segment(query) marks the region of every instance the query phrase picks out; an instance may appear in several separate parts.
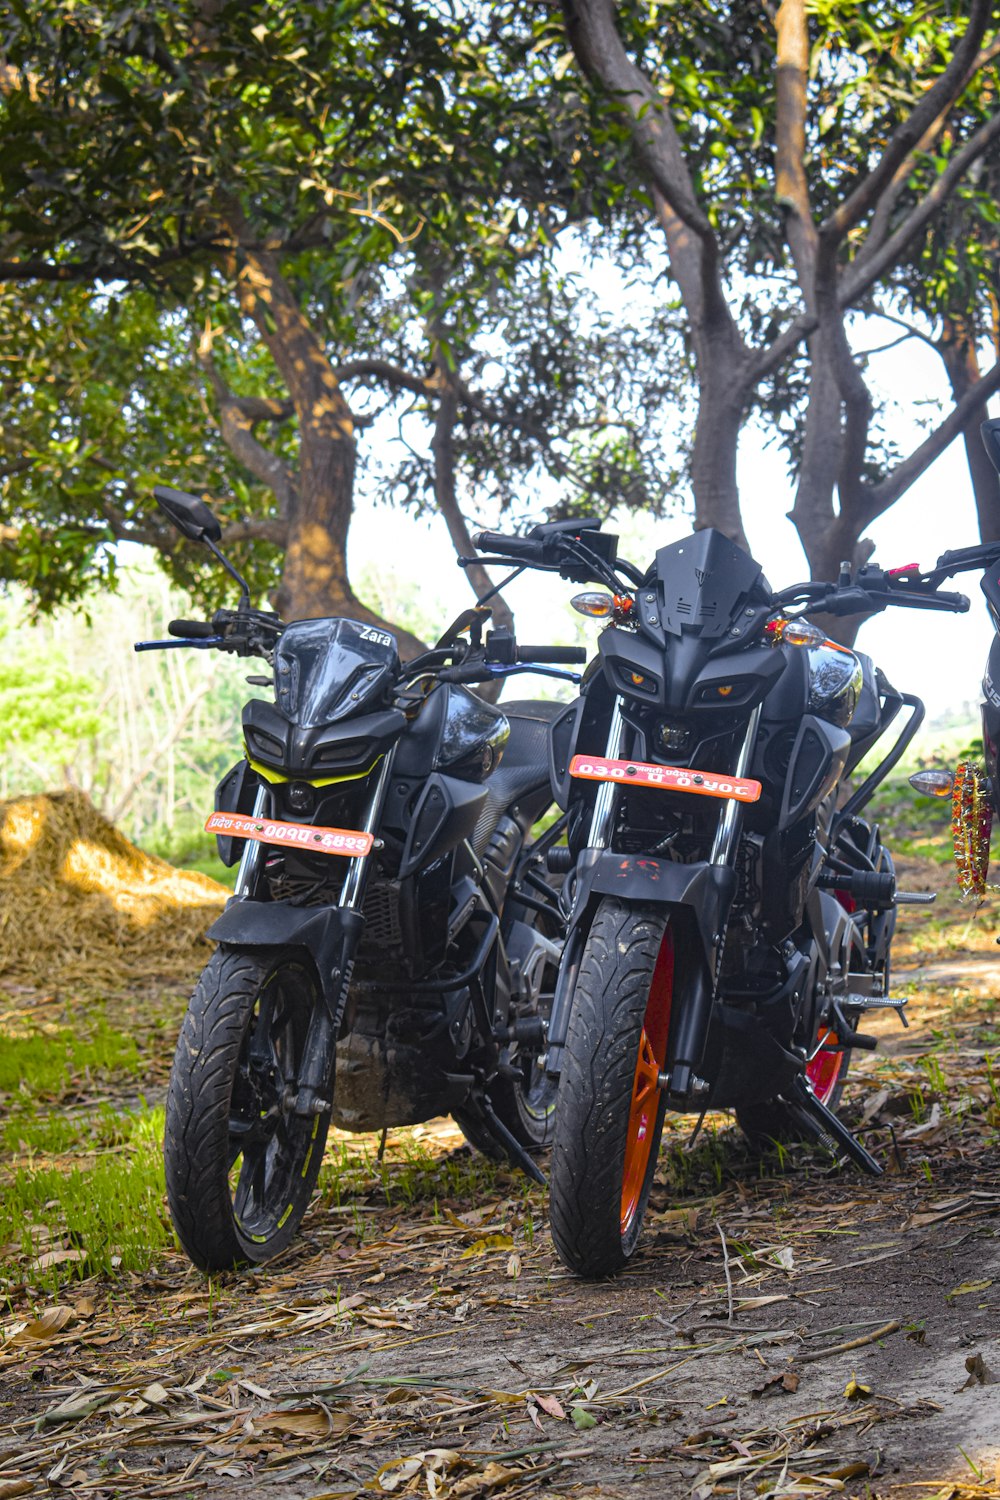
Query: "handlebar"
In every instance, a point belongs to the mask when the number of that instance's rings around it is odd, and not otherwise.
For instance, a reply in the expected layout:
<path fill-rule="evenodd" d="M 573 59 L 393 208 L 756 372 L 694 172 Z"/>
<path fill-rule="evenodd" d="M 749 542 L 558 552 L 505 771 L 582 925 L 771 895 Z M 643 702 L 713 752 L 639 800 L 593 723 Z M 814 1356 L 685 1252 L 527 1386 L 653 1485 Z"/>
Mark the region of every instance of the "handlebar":
<path fill-rule="evenodd" d="M 537 645 L 523 646 L 517 645 L 516 660 L 521 663 L 583 664 L 588 660 L 585 648 Z"/>
<path fill-rule="evenodd" d="M 209 638 L 217 634 L 216 628 L 209 622 L 194 620 L 177 619 L 169 622 L 167 628 L 170 635 L 184 640 Z"/>
<path fill-rule="evenodd" d="M 523 559 L 526 563 L 536 562 L 541 565 L 545 565 L 544 552 L 544 544 L 538 539 L 487 531 L 483 531 L 473 536 L 473 544 L 478 551 L 499 553 L 516 560 Z"/>

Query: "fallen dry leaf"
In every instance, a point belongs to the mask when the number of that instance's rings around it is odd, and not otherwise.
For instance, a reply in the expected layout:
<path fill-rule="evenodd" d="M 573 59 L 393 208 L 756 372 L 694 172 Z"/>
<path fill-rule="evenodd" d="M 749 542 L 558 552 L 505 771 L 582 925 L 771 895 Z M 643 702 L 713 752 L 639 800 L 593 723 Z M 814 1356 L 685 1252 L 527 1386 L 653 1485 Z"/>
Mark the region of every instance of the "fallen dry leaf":
<path fill-rule="evenodd" d="M 480 1255 L 497 1251 L 509 1251 L 513 1249 L 513 1239 L 509 1234 L 495 1233 L 478 1239 L 461 1254 L 461 1259 L 466 1259 Z"/>
<path fill-rule="evenodd" d="M 797 1372 L 786 1371 L 768 1378 L 759 1386 L 752 1389 L 750 1395 L 758 1397 L 785 1392 L 794 1394 L 798 1389 L 801 1377 Z"/>
<path fill-rule="evenodd" d="M 993 1285 L 993 1279 L 986 1279 L 975 1281 L 967 1281 L 960 1284 L 945 1295 L 949 1298 L 954 1298 L 967 1295 L 986 1290 Z"/>
<path fill-rule="evenodd" d="M 24 1325 L 9 1341 L 15 1345 L 46 1342 L 56 1337 L 73 1319 L 75 1315 L 73 1308 L 63 1305 L 56 1305 L 45 1310 L 35 1319 Z"/>
<path fill-rule="evenodd" d="M 483 1492 L 505 1486 L 525 1477 L 524 1470 L 508 1467 L 496 1462 L 489 1462 L 481 1473 L 471 1473 L 458 1480 L 449 1491 L 449 1500 L 460 1500 L 464 1497 L 477 1496 Z"/>
<path fill-rule="evenodd" d="M 968 1377 L 959 1390 L 964 1390 L 971 1387 L 982 1386 L 997 1383 L 997 1377 L 986 1365 L 981 1354 L 977 1352 L 967 1357 L 965 1361 L 965 1367 L 968 1372 Z"/>
<path fill-rule="evenodd" d="M 253 1419 L 254 1425 L 258 1430 L 275 1431 L 303 1437 L 319 1439 L 344 1433 L 352 1424 L 350 1414 L 341 1411 L 331 1412 L 321 1405 L 304 1405 L 258 1414 Z"/>

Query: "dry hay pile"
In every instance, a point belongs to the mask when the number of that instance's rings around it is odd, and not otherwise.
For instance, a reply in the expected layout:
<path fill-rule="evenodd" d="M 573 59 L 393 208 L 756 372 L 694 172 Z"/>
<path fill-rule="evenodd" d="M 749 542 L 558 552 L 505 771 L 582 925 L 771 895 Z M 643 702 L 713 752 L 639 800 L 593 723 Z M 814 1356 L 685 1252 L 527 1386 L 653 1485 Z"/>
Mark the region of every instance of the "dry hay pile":
<path fill-rule="evenodd" d="M 0 980 L 90 989 L 156 979 L 174 979 L 187 984 L 205 961 L 209 950 L 202 936 L 229 893 L 214 881 L 198 873 L 180 871 L 159 858 L 143 853 L 114 828 L 81 792 L 70 790 L 54 794 L 23 797 L 0 803 Z"/>

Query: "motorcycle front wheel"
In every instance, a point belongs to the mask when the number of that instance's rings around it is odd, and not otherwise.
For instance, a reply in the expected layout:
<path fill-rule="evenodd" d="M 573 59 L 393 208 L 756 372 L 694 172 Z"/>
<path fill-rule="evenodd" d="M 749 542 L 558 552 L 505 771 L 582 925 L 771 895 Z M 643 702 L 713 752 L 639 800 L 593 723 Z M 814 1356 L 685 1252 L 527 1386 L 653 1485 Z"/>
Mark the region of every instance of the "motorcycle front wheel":
<path fill-rule="evenodd" d="M 308 1205 L 321 1165 L 330 1116 L 323 1114 L 304 1118 L 293 1113 L 310 1019 L 320 1000 L 315 974 L 290 951 L 264 952 L 220 946 L 203 972 L 188 1007 L 177 1046 L 167 1097 L 164 1154 L 168 1202 L 178 1238 L 194 1265 L 209 1273 L 265 1262 L 283 1250 L 294 1237 Z"/>
<path fill-rule="evenodd" d="M 636 1249 L 653 1181 L 665 1111 L 665 1097 L 657 1081 L 666 1063 L 674 980 L 674 941 L 668 915 L 656 907 L 633 906 L 609 897 L 599 905 L 583 953 L 563 1057 L 550 1176 L 550 1225 L 556 1249 L 568 1269 L 591 1279 L 616 1273 L 626 1264 Z"/>

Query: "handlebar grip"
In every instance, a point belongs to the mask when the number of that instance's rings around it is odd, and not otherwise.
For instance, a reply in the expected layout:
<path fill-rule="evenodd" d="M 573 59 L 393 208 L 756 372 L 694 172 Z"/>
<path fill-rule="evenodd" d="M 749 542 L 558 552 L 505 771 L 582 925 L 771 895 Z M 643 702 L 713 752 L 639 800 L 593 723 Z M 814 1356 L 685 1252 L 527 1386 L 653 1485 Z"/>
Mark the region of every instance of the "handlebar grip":
<path fill-rule="evenodd" d="M 169 622 L 167 627 L 169 635 L 183 639 L 201 639 L 214 636 L 218 633 L 215 627 L 209 622 L 193 620 L 176 619 Z"/>
<path fill-rule="evenodd" d="M 462 664 L 444 668 L 437 673 L 438 679 L 443 682 L 466 684 L 472 684 L 493 681 L 494 674 L 486 664 L 480 661 Z"/>
<path fill-rule="evenodd" d="M 514 558 L 523 558 L 527 560 L 542 560 L 542 547 L 538 540 L 512 535 L 484 531 L 477 534 L 472 541 L 478 551 L 499 553 Z"/>
<path fill-rule="evenodd" d="M 540 645 L 518 645 L 516 655 L 517 661 L 525 663 L 582 664 L 587 662 L 587 652 L 584 648 Z"/>

